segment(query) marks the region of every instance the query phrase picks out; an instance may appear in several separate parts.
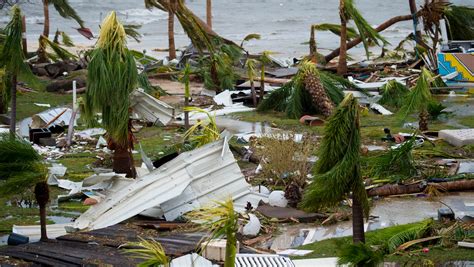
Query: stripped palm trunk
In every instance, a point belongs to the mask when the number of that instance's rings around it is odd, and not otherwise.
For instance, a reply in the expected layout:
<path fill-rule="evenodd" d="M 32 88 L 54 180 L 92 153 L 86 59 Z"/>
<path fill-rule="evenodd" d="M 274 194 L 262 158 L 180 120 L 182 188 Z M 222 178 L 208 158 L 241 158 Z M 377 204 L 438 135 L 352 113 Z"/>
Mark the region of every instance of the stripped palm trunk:
<path fill-rule="evenodd" d="M 44 22 L 43 35 L 48 38 L 49 38 L 50 26 L 49 8 L 49 0 L 43 0 L 43 4 Z"/>
<path fill-rule="evenodd" d="M 263 61 L 261 67 L 260 87 L 259 98 L 259 102 L 263 101 L 264 97 L 265 85 L 265 64 Z"/>
<path fill-rule="evenodd" d="M 212 0 L 207 0 L 206 3 L 206 16 L 207 24 L 211 30 L 212 28 Z"/>
<path fill-rule="evenodd" d="M 41 236 L 40 240 L 42 241 L 46 241 L 48 240 L 46 224 L 46 208 L 47 204 L 49 201 L 49 189 L 48 184 L 44 181 L 36 184 L 34 191 L 35 195 L 35 198 L 38 204 L 40 211 L 40 224 Z"/>
<path fill-rule="evenodd" d="M 316 63 L 317 63 L 317 44 L 315 38 L 315 29 L 314 25 L 312 25 L 310 31 L 311 31 L 310 36 L 309 44 L 310 48 L 310 58 L 311 62 Z"/>
<path fill-rule="evenodd" d="M 333 104 L 327 94 L 325 89 L 322 84 L 318 75 L 314 73 L 308 72 L 305 76 L 304 81 L 305 87 L 311 95 L 312 99 L 313 105 L 317 107 L 321 114 L 325 116 L 330 116 L 334 108 Z"/>
<path fill-rule="evenodd" d="M 176 51 L 174 33 L 174 19 L 176 7 L 177 4 L 175 0 L 170 0 L 170 8 L 168 11 L 168 31 L 169 51 L 169 59 L 171 60 L 176 58 Z"/>
<path fill-rule="evenodd" d="M 15 73 L 12 77 L 11 91 L 10 95 L 11 93 L 10 99 L 11 97 L 11 105 L 10 124 L 10 134 L 13 135 L 16 133 L 16 124 L 17 104 L 16 98 L 17 88 L 17 76 Z"/>
<path fill-rule="evenodd" d="M 419 114 L 419 130 L 423 132 L 426 131 L 428 131 L 428 124 L 429 114 L 426 109 L 423 109 Z"/>
<path fill-rule="evenodd" d="M 356 194 L 354 194 L 352 198 L 352 213 L 353 235 L 353 242 L 354 244 L 359 243 L 365 243 L 364 224 L 364 213 L 363 208 Z"/>
<path fill-rule="evenodd" d="M 337 72 L 339 75 L 343 75 L 347 73 L 347 21 L 348 21 L 345 14 L 344 7 L 344 0 L 340 0 L 340 7 L 339 7 L 341 23 L 340 45 L 340 51 Z"/>
<path fill-rule="evenodd" d="M 114 147 L 113 162 L 113 171 L 117 173 L 125 173 L 127 177 L 134 178 L 136 177 L 136 171 L 133 164 L 133 156 L 130 148 L 125 146 L 117 145 Z"/>

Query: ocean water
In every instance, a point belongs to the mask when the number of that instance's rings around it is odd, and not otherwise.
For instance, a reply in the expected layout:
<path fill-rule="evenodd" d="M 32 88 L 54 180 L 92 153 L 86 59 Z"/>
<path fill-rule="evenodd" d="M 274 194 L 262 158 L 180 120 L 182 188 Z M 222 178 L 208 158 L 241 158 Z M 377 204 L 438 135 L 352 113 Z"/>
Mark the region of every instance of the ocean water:
<path fill-rule="evenodd" d="M 224 37 L 239 43 L 249 33 L 260 33 L 263 39 L 250 41 L 244 46 L 251 52 L 256 53 L 266 50 L 276 52 L 278 57 L 298 57 L 308 53 L 308 45 L 303 43 L 308 42 L 310 25 L 322 23 L 339 23 L 338 10 L 339 1 L 335 0 L 213 0 L 213 22 L 214 30 Z M 140 31 L 143 35 L 141 43 L 130 40 L 128 45 L 135 49 L 145 49 L 149 51 L 155 48 L 167 49 L 167 14 L 157 9 L 151 10 L 145 9 L 143 1 L 131 0 L 68 0 L 95 34 L 98 34 L 99 24 L 109 11 L 116 10 L 123 23 L 143 25 Z M 408 0 L 356 0 L 357 6 L 369 23 L 375 26 L 394 16 L 409 14 Z M 41 0 L 30 0 L 22 6 L 27 18 L 27 38 L 34 44 L 42 30 L 43 15 Z M 57 29 L 67 32 L 77 44 L 86 45 L 93 45 L 95 41 L 89 41 L 77 33 L 74 29 L 78 27 L 74 21 L 62 19 L 51 6 L 51 35 Z M 403 22 L 395 25 L 383 32 L 383 35 L 394 47 L 413 30 L 412 22 Z M 339 38 L 334 34 L 327 32 L 317 32 L 318 49 L 324 53 L 339 46 Z M 205 0 L 188 0 L 187 5 L 200 17 L 205 19 Z M 190 43 L 179 23 L 176 23 L 175 35 L 177 47 L 183 47 Z M 474 5 L 474 0 L 452 0 L 453 3 L 463 5 Z M 4 11 L 0 11 L 0 24 L 4 24 L 8 21 L 8 17 Z M 353 55 L 363 55 L 363 49 L 359 47 L 349 52 Z M 425 1 L 417 0 L 420 4 Z"/>

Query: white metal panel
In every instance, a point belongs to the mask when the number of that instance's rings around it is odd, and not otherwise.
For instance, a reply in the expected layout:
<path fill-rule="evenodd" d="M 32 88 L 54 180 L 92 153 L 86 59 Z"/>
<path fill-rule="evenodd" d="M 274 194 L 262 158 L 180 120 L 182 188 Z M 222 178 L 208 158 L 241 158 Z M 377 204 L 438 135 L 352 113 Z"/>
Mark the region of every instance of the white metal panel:
<path fill-rule="evenodd" d="M 214 200 L 222 199 L 230 196 L 239 201 L 239 207 L 245 206 L 246 202 L 244 197 L 248 196 L 255 208 L 260 198 L 265 200 L 267 196 L 250 192 L 250 185 L 246 181 L 224 139 L 222 139 L 215 142 L 189 152 L 184 153 L 145 176 L 139 178 L 134 182 L 108 195 L 105 200 L 92 207 L 76 220 L 74 227 L 81 229 L 98 229 L 119 223 L 144 211 L 154 207 L 162 209 L 167 219 L 172 220 L 184 213 Z M 224 151 L 223 156 L 220 154 Z"/>
<path fill-rule="evenodd" d="M 138 89 L 131 93 L 130 97 L 131 105 L 134 115 L 147 121 L 152 123 L 166 125 L 174 119 L 175 111 L 173 107 L 163 102 L 144 92 L 143 89 Z"/>
<path fill-rule="evenodd" d="M 289 258 L 277 255 L 271 254 L 236 254 L 236 267 L 295 267 L 295 264 Z"/>
<path fill-rule="evenodd" d="M 40 240 L 41 234 L 40 225 L 22 226 L 14 225 L 11 232 L 25 236 L 28 236 L 30 242 L 36 242 Z M 67 223 L 65 224 L 54 224 L 48 225 L 46 226 L 47 230 L 47 233 L 48 237 L 54 239 L 60 236 L 67 234 L 65 228 L 66 226 L 70 226 L 73 224 L 71 223 Z"/>

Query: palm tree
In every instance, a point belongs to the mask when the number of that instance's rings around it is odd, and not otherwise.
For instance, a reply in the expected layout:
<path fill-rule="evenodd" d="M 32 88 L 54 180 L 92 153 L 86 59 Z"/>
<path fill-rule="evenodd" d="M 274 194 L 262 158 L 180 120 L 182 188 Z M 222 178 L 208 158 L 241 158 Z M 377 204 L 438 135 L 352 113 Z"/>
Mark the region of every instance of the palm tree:
<path fill-rule="evenodd" d="M 209 206 L 202 209 L 191 212 L 186 217 L 197 221 L 202 222 L 202 228 L 207 230 L 210 232 L 209 241 L 222 236 L 226 236 L 226 250 L 224 267 L 235 267 L 235 259 L 237 251 L 237 239 L 236 234 L 238 230 L 238 213 L 235 212 L 232 198 L 228 198 L 227 200 L 220 202 L 221 201 L 216 201 L 214 206 Z"/>
<path fill-rule="evenodd" d="M 301 203 L 302 207 L 311 210 L 319 210 L 323 208 L 331 207 L 335 206 L 348 197 L 352 197 L 352 205 L 353 239 L 354 243 L 365 242 L 364 227 L 364 216 L 368 217 L 369 211 L 369 207 L 367 195 L 361 174 L 360 163 L 360 134 L 359 111 L 358 101 L 350 93 L 341 103 L 337 109 L 327 122 L 325 128 L 325 132 L 320 149 L 320 159 L 314 169 L 314 179 L 312 183 L 307 186 Z"/>
<path fill-rule="evenodd" d="M 212 29 L 212 0 L 206 0 L 206 21 L 208 26 Z"/>
<path fill-rule="evenodd" d="M 260 88 L 259 97 L 260 101 L 262 101 L 264 96 L 265 84 L 265 65 L 271 63 L 270 53 L 272 53 L 269 51 L 263 51 L 259 58 L 261 70 L 260 71 Z"/>
<path fill-rule="evenodd" d="M 49 188 L 46 182 L 47 174 L 47 169 L 42 161 L 42 157 L 35 151 L 29 143 L 18 139 L 13 135 L 4 134 L 0 136 L 0 195 L 7 196 L 18 194 L 34 186 L 34 194 L 40 210 L 41 241 L 48 240 L 46 228 L 46 206 L 49 201 Z"/>
<path fill-rule="evenodd" d="M 430 88 L 431 84 L 434 82 L 434 78 L 431 72 L 427 69 L 423 67 L 422 72 L 416 84 L 410 91 L 407 95 L 403 105 L 400 110 L 400 114 L 402 115 L 403 119 L 405 119 L 412 113 L 416 111 L 419 113 L 419 131 L 428 131 L 428 121 L 429 117 L 428 108 L 429 104 L 433 102 L 433 100 Z"/>
<path fill-rule="evenodd" d="M 258 106 L 257 105 L 257 99 L 256 92 L 254 84 L 255 68 L 256 62 L 257 64 L 256 60 L 252 59 L 247 59 L 246 64 L 248 78 L 250 82 L 252 98 L 254 107 Z"/>
<path fill-rule="evenodd" d="M 357 28 L 365 48 L 367 59 L 369 56 L 369 41 L 379 45 L 387 44 L 387 41 L 376 31 L 371 27 L 369 23 L 365 20 L 357 9 L 354 4 L 354 0 L 340 0 L 339 9 L 341 23 L 340 38 L 340 51 L 338 69 L 338 74 L 342 75 L 347 73 L 347 52 L 348 30 L 347 24 L 349 20 L 353 20 Z"/>
<path fill-rule="evenodd" d="M 303 75 L 303 81 L 305 88 L 310 94 L 312 99 L 313 105 L 317 106 L 318 110 L 325 116 L 330 116 L 334 108 L 333 104 L 331 100 L 327 94 L 325 89 L 321 81 L 319 73 L 314 63 L 308 62 L 303 62 L 301 68 Z"/>
<path fill-rule="evenodd" d="M 53 5 L 55 9 L 56 9 L 60 16 L 67 19 L 73 19 L 79 24 L 80 28 L 84 28 L 84 22 L 73 8 L 69 4 L 68 0 L 42 0 L 43 4 L 44 20 L 43 36 L 49 38 L 50 26 L 49 5 Z"/>
<path fill-rule="evenodd" d="M 91 55 L 91 60 L 88 66 L 88 80 L 87 89 L 85 97 L 84 113 L 86 120 L 92 123 L 95 118 L 95 111 L 98 110 L 102 112 L 102 123 L 108 134 L 109 147 L 114 150 L 113 165 L 114 171 L 118 173 L 126 173 L 128 177 L 135 177 L 136 173 L 133 163 L 133 158 L 131 153 L 133 148 L 133 137 L 129 117 L 129 95 L 137 86 L 138 73 L 134 58 L 126 46 L 126 34 L 123 26 L 118 20 L 115 12 L 111 12 L 102 23 L 99 37 L 96 46 Z"/>
<path fill-rule="evenodd" d="M 42 0 L 43 5 L 44 21 L 43 33 L 40 37 L 40 43 L 41 41 L 41 37 L 49 38 L 50 26 L 49 5 L 53 5 L 57 11 L 63 18 L 70 19 L 74 19 L 79 25 L 82 30 L 84 27 L 84 22 L 73 8 L 69 4 L 68 0 Z M 39 57 L 38 62 L 47 62 L 47 55 L 45 49 L 40 45 L 37 52 Z"/>
<path fill-rule="evenodd" d="M 13 135 L 16 131 L 16 100 L 17 82 L 20 75 L 23 80 L 28 81 L 34 81 L 34 77 L 29 66 L 25 62 L 25 58 L 22 46 L 22 16 L 20 8 L 16 5 L 12 7 L 12 17 L 10 21 L 4 29 L 6 37 L 4 45 L 0 55 L 0 68 L 5 68 L 7 74 L 3 77 L 8 77 L 9 81 L 5 82 L 10 84 L 6 87 L 10 88 L 9 96 L 11 101 L 10 131 Z"/>
<path fill-rule="evenodd" d="M 287 116 L 293 119 L 299 119 L 302 115 L 318 113 L 323 114 L 330 114 L 333 107 L 338 104 L 343 100 L 344 96 L 343 90 L 347 90 L 356 86 L 342 77 L 325 71 L 319 71 L 313 63 L 309 62 L 303 62 L 297 74 L 290 81 L 280 88 L 270 92 L 264 100 L 259 104 L 258 109 L 260 111 L 274 110 L 275 111 L 286 112 Z M 318 79 L 321 82 L 322 88 L 319 86 Z M 311 74 L 314 78 L 308 78 Z M 328 102 L 325 95 L 329 98 Z M 320 91 L 324 88 L 324 92 Z"/>

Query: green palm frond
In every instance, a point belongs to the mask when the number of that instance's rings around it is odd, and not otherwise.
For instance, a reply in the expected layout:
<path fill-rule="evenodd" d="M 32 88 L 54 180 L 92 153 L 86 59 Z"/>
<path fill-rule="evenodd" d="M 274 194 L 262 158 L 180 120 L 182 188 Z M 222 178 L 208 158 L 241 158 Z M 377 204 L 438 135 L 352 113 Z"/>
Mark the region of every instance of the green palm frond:
<path fill-rule="evenodd" d="M 399 108 L 403 105 L 406 96 L 409 92 L 408 88 L 404 85 L 400 83 L 395 80 L 391 80 L 381 88 L 382 93 L 382 97 L 378 102 L 379 104 L 384 105 L 398 109 Z"/>
<path fill-rule="evenodd" d="M 137 265 L 139 267 L 158 267 L 162 266 L 164 267 L 168 267 L 170 263 L 170 259 L 166 255 L 165 250 L 159 242 L 152 240 L 147 240 L 140 237 L 140 241 L 138 242 L 128 243 L 127 246 L 140 247 L 135 249 L 127 249 L 125 252 L 132 255 L 130 257 L 143 260 L 144 261 Z"/>
<path fill-rule="evenodd" d="M 362 205 L 365 216 L 368 216 L 369 208 L 367 196 L 361 175 L 360 164 L 360 143 L 359 106 L 357 101 L 351 94 L 346 96 L 337 109 L 325 124 L 324 135 L 319 152 L 320 157 L 313 171 L 314 178 L 312 183 L 307 187 L 302 201 L 301 206 L 309 210 L 319 210 L 326 207 L 333 207 L 349 196 L 350 192 L 357 196 Z"/>
<path fill-rule="evenodd" d="M 398 182 L 399 181 L 406 178 L 410 178 L 417 174 L 417 170 L 413 155 L 414 137 L 403 144 L 399 148 L 391 149 L 383 154 L 378 156 L 372 157 L 368 159 L 370 171 L 369 172 L 371 178 L 389 178 Z"/>
<path fill-rule="evenodd" d="M 456 6 L 452 5 L 445 10 L 444 14 L 448 22 L 449 34 L 450 40 L 474 40 L 474 8 L 465 6 Z"/>
<path fill-rule="evenodd" d="M 399 233 L 393 236 L 389 239 L 387 244 L 388 246 L 389 252 L 392 253 L 396 251 L 400 246 L 407 242 L 424 237 L 429 231 L 431 231 L 433 224 L 433 220 L 429 219 L 416 226 Z"/>
<path fill-rule="evenodd" d="M 325 24 L 317 24 L 313 25 L 314 29 L 318 31 L 329 31 L 339 36 L 340 36 L 341 32 L 341 26 L 337 24 L 323 23 Z M 354 28 L 348 27 L 347 28 L 347 36 L 348 40 L 351 40 L 356 38 L 359 37 L 356 30 Z"/>
<path fill-rule="evenodd" d="M 207 114 L 208 120 L 198 120 L 193 126 L 188 129 L 184 135 L 184 139 L 189 141 L 197 147 L 200 147 L 212 142 L 219 140 L 220 136 L 219 130 L 216 123 L 215 117 L 208 112 L 202 109 L 194 107 L 185 107 L 184 110 L 190 112 L 194 112 Z"/>
<path fill-rule="evenodd" d="M 138 31 L 141 27 L 141 25 L 124 25 L 125 32 L 127 36 L 135 40 L 136 42 L 140 43 L 140 39 L 142 36 Z"/>
<path fill-rule="evenodd" d="M 72 40 L 69 35 L 67 35 L 63 30 L 61 33 L 62 40 L 62 44 L 68 47 L 74 47 L 74 44 Z"/>
<path fill-rule="evenodd" d="M 63 17 L 67 19 L 72 19 L 76 21 L 80 26 L 82 28 L 84 28 L 84 22 L 71 5 L 70 5 L 68 0 L 49 0 L 49 4 L 52 4 L 59 14 Z"/>
<path fill-rule="evenodd" d="M 190 85 L 191 67 L 189 64 L 190 63 L 187 63 L 184 68 L 181 75 L 180 80 L 184 85 L 185 86 L 184 90 L 185 96 L 186 97 L 190 98 L 191 96 Z"/>
<path fill-rule="evenodd" d="M 244 37 L 244 39 L 242 41 L 240 46 L 241 46 L 242 48 L 244 43 L 249 41 L 252 40 L 259 40 L 261 39 L 261 35 L 256 33 L 251 33 Z"/>
<path fill-rule="evenodd" d="M 273 110 L 281 112 L 284 112 L 286 109 L 289 97 L 291 96 L 294 89 L 294 85 L 292 81 L 290 81 L 279 88 L 269 93 L 265 99 L 260 103 L 257 109 L 259 111 L 266 111 Z"/>
<path fill-rule="evenodd" d="M 39 44 L 45 52 L 47 48 L 49 48 L 54 52 L 52 53 L 48 53 L 49 58 L 58 58 L 62 60 L 68 60 L 77 59 L 77 56 L 74 55 L 65 49 L 61 47 L 56 43 L 52 41 L 48 38 L 42 35 L 41 35 L 39 40 Z"/>
<path fill-rule="evenodd" d="M 433 81 L 433 74 L 427 69 L 423 67 L 422 73 L 419 78 L 415 86 L 410 91 L 407 95 L 404 101 L 403 105 L 400 109 L 399 113 L 403 121 L 411 114 L 416 111 L 420 112 L 427 109 L 427 105 L 432 101 L 432 97 L 430 89 L 430 86 Z"/>
<path fill-rule="evenodd" d="M 111 14 L 103 21 L 98 41 L 95 48 L 91 54 L 91 60 L 88 67 L 88 88 L 85 95 L 84 108 L 85 112 L 84 116 L 88 122 L 93 122 L 95 119 L 95 112 L 98 111 L 102 112 L 102 124 L 110 136 L 117 144 L 126 145 L 128 141 L 129 101 L 129 94 L 136 88 L 138 80 L 138 74 L 135 59 L 126 46 L 126 34 L 122 25 L 118 20 L 115 12 L 111 12 Z"/>
<path fill-rule="evenodd" d="M 5 77 L 10 77 L 14 75 L 18 76 L 24 82 L 28 83 L 28 85 L 37 88 L 41 87 L 41 84 L 37 78 L 33 74 L 29 66 L 25 61 L 22 45 L 22 14 L 20 8 L 16 5 L 11 8 L 12 17 L 10 21 L 4 29 L 4 32 L 6 37 L 3 48 L 0 52 L 0 68 L 4 67 L 7 74 Z M 10 82 L 6 83 L 10 85 Z"/>
<path fill-rule="evenodd" d="M 38 154 L 28 142 L 13 137 L 9 134 L 0 135 L 0 195 L 4 196 L 19 193 L 25 190 L 25 188 L 32 187 L 37 183 L 45 179 L 47 171 L 42 161 L 42 157 Z"/>
<path fill-rule="evenodd" d="M 372 27 L 359 12 L 354 3 L 354 0 L 344 0 L 344 13 L 347 18 L 353 20 L 355 25 L 358 30 L 358 33 L 362 40 L 366 53 L 367 58 L 369 58 L 369 44 L 372 42 L 379 46 L 382 46 L 388 44 L 385 38 L 384 38 L 374 29 Z"/>
<path fill-rule="evenodd" d="M 245 64 L 247 71 L 247 75 L 250 81 L 253 82 L 256 74 L 256 70 L 257 60 L 248 58 Z"/>
<path fill-rule="evenodd" d="M 215 201 L 213 205 L 205 207 L 201 209 L 190 212 L 186 216 L 188 219 L 199 222 L 202 228 L 208 231 L 210 234 L 208 238 L 208 242 L 213 239 L 225 237 L 227 241 L 226 248 L 225 267 L 235 267 L 235 258 L 237 251 L 236 245 L 237 241 L 236 235 L 238 228 L 238 214 L 235 212 L 232 198 L 229 197 L 226 201 Z"/>
<path fill-rule="evenodd" d="M 352 89 L 357 89 L 357 86 L 340 76 L 327 72 L 317 70 L 315 64 L 308 62 L 304 62 L 300 65 L 300 69 L 297 74 L 293 77 L 291 81 L 284 85 L 280 88 L 269 93 L 265 99 L 260 104 L 257 111 L 264 111 L 273 110 L 282 112 L 286 112 L 288 117 L 291 118 L 298 119 L 303 115 L 317 112 L 312 102 L 311 97 L 305 88 L 303 83 L 305 75 L 319 75 L 322 84 L 325 89 L 327 94 L 333 103 L 337 105 L 343 100 L 344 96 L 343 90 Z"/>
<path fill-rule="evenodd" d="M 377 267 L 382 261 L 383 263 L 384 255 L 382 252 L 372 249 L 369 245 L 362 243 L 356 244 L 348 244 L 343 246 L 338 253 L 338 265 L 343 266 L 347 265 L 353 267 L 361 266 L 368 267 Z"/>

